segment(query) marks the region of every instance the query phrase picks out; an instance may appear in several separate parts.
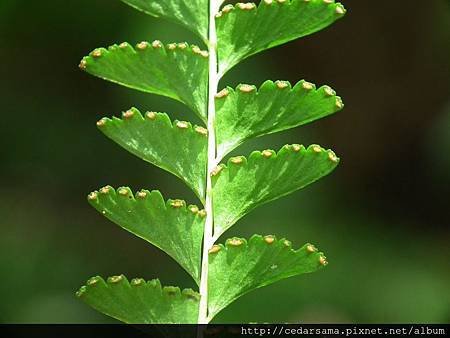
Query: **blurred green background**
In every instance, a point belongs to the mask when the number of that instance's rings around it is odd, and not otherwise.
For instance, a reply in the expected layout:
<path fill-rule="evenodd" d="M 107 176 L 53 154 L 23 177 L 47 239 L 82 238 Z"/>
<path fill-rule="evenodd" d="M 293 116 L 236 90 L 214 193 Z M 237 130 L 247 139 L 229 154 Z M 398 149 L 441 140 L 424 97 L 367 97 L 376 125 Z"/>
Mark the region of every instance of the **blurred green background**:
<path fill-rule="evenodd" d="M 226 235 L 273 234 L 290 239 L 297 247 L 310 240 L 327 253 L 330 265 L 321 272 L 289 279 L 246 295 L 227 309 L 217 318 L 217 322 L 430 322 L 441 323 L 450 321 L 449 218 L 450 170 L 450 1 L 343 0 L 349 11 L 346 18 L 320 33 L 269 51 L 243 62 L 223 79 L 221 86 L 243 82 L 259 84 L 266 79 L 297 81 L 304 78 L 320 85 L 329 83 L 343 97 L 347 107 L 341 113 L 301 128 L 252 141 L 233 153 L 248 154 L 252 149 L 278 148 L 286 143 L 316 143 L 333 148 L 343 161 L 334 174 L 307 188 L 259 209 L 246 217 Z M 86 75 L 76 68 L 81 57 L 96 47 L 127 41 L 155 40 L 199 42 L 189 32 L 138 12 L 116 0 L 80 0 L 50 1 L 0 0 L 0 98 L 1 106 L 0 227 L 0 323 L 101 323 L 113 321 L 92 310 L 75 298 L 74 293 L 88 277 L 98 274 L 105 276 L 122 273 L 130 277 L 160 278 L 163 284 L 195 287 L 187 274 L 163 253 L 104 219 L 85 202 L 87 193 L 106 184 L 161 190 L 166 198 L 184 198 L 190 203 L 199 203 L 179 180 L 127 153 L 98 132 L 94 123 L 103 116 L 117 115 L 132 106 L 145 110 L 166 111 L 174 117 L 200 123 L 185 107 L 169 100 L 132 91 Z"/>

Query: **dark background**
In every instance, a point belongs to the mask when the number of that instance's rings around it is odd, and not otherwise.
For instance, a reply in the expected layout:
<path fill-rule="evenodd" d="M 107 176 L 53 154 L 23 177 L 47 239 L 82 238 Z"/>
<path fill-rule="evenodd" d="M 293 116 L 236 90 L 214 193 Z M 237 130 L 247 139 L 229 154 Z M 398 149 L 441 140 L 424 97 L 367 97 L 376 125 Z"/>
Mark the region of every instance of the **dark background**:
<path fill-rule="evenodd" d="M 231 71 L 223 80 L 221 86 L 243 82 L 259 84 L 266 79 L 297 81 L 304 78 L 319 85 L 329 84 L 343 97 L 346 106 L 343 112 L 304 127 L 255 140 L 237 149 L 234 153 L 248 154 L 252 149 L 278 148 L 286 143 L 316 143 L 335 149 L 343 162 L 334 174 L 307 188 L 270 204 L 247 216 L 226 235 L 273 234 L 291 239 L 297 247 L 309 240 L 326 252 L 330 265 L 321 272 L 289 279 L 246 295 L 224 311 L 216 320 L 231 322 L 448 322 L 450 318 L 449 220 L 450 166 L 450 1 L 343 0 L 349 12 L 345 18 L 324 31 L 250 58 Z M 195 287 L 187 274 L 163 253 L 104 219 L 86 204 L 85 194 L 106 184 L 161 190 L 166 197 L 183 198 L 192 203 L 199 202 L 176 178 L 136 158 L 108 140 L 96 130 L 95 122 L 103 116 L 117 115 L 131 106 L 168 112 L 172 117 L 199 122 L 185 107 L 170 100 L 136 92 L 90 77 L 77 69 L 80 58 L 96 47 L 127 41 L 155 40 L 199 42 L 189 32 L 138 12 L 116 0 L 80 0 L 50 1 L 0 0 L 0 7 L 0 155 L 0 322 L 72 322 L 97 323 L 111 321 L 75 299 L 74 293 L 88 277 L 99 274 L 105 276 L 122 273 L 130 277 L 160 278 L 163 284 Z"/>

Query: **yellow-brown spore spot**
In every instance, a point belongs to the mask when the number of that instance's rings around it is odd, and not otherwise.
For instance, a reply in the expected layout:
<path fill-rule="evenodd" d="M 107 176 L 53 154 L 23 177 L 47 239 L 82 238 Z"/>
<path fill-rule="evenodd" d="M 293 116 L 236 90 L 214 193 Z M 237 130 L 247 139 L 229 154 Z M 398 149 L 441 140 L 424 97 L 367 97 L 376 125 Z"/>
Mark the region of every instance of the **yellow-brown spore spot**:
<path fill-rule="evenodd" d="M 341 98 L 339 97 L 337 97 L 336 100 L 336 106 L 338 109 L 342 109 L 343 107 L 343 103 Z"/>
<path fill-rule="evenodd" d="M 208 58 L 209 56 L 209 52 L 204 50 L 202 51 L 201 51 L 200 55 L 205 58 Z"/>
<path fill-rule="evenodd" d="M 306 247 L 307 252 L 312 253 L 317 252 L 317 248 L 314 245 L 310 244 Z"/>
<path fill-rule="evenodd" d="M 90 278 L 87 282 L 87 285 L 91 286 L 97 284 L 99 282 L 99 278 L 95 277 Z"/>
<path fill-rule="evenodd" d="M 130 284 L 133 286 L 140 286 L 144 284 L 146 282 L 141 278 L 136 278 L 132 280 L 131 280 Z"/>
<path fill-rule="evenodd" d="M 336 93 L 331 87 L 327 86 L 325 86 L 324 91 L 327 96 L 332 96 L 336 94 Z"/>
<path fill-rule="evenodd" d="M 275 237 L 271 235 L 268 235 L 264 237 L 264 241 L 268 244 L 272 244 L 275 240 Z"/>
<path fill-rule="evenodd" d="M 273 156 L 273 152 L 269 150 L 266 150 L 262 151 L 262 155 L 266 158 L 269 158 Z"/>
<path fill-rule="evenodd" d="M 220 166 L 216 166 L 213 170 L 212 169 L 211 176 L 216 176 L 222 171 L 223 167 L 219 165 Z"/>
<path fill-rule="evenodd" d="M 279 89 L 284 89 L 288 87 L 288 83 L 285 81 L 278 81 L 277 80 L 276 85 Z"/>
<path fill-rule="evenodd" d="M 179 43 L 178 46 L 179 49 L 183 50 L 187 48 L 188 47 L 187 43 L 182 42 L 184 43 Z"/>
<path fill-rule="evenodd" d="M 189 127 L 189 126 L 188 122 L 182 121 L 178 121 L 176 124 L 177 127 L 181 129 L 188 129 Z"/>
<path fill-rule="evenodd" d="M 233 157 L 230 159 L 231 163 L 236 164 L 242 164 L 243 162 L 243 158 L 240 156 L 236 157 Z"/>
<path fill-rule="evenodd" d="M 257 7 L 256 6 L 254 3 L 238 3 L 236 6 L 242 10 L 251 10 Z"/>
<path fill-rule="evenodd" d="M 124 42 L 122 42 L 119 46 L 119 48 L 123 49 L 127 47 L 128 45 L 128 43 Z"/>
<path fill-rule="evenodd" d="M 97 49 L 92 52 L 92 56 L 95 58 L 98 58 L 102 56 L 102 51 L 99 49 Z"/>
<path fill-rule="evenodd" d="M 197 206 L 193 205 L 189 207 L 189 209 L 193 214 L 197 214 L 199 212 L 199 208 Z"/>
<path fill-rule="evenodd" d="M 162 45 L 161 41 L 157 40 L 156 40 L 152 42 L 152 47 L 155 48 L 161 48 L 162 46 Z"/>
<path fill-rule="evenodd" d="M 228 239 L 227 243 L 232 246 L 239 246 L 243 244 L 243 241 L 241 239 L 237 238 L 233 238 L 229 240 Z"/>
<path fill-rule="evenodd" d="M 302 83 L 302 87 L 306 90 L 312 90 L 314 87 L 315 86 L 311 83 L 306 81 Z"/>
<path fill-rule="evenodd" d="M 168 49 L 171 50 L 175 50 L 177 47 L 178 46 L 174 43 L 172 43 L 168 45 Z"/>
<path fill-rule="evenodd" d="M 144 41 L 143 41 L 139 43 L 138 43 L 136 47 L 137 47 L 138 50 L 145 50 L 148 46 L 149 45 L 148 42 Z"/>
<path fill-rule="evenodd" d="M 132 118 L 134 115 L 134 111 L 130 110 L 127 111 L 123 113 L 123 118 L 128 119 Z"/>
<path fill-rule="evenodd" d="M 319 262 L 322 266 L 326 266 L 328 263 L 328 261 L 327 261 L 325 256 L 320 256 L 319 261 Z"/>
<path fill-rule="evenodd" d="M 233 5 L 230 4 L 225 6 L 224 7 L 222 10 L 223 13 L 228 13 L 232 10 L 234 9 Z"/>
<path fill-rule="evenodd" d="M 106 187 L 102 187 L 100 190 L 100 193 L 104 194 L 108 194 L 110 191 L 110 187 L 108 186 L 104 186 Z"/>
<path fill-rule="evenodd" d="M 330 4 L 334 3 L 334 0 L 324 0 L 322 1 L 326 4 Z"/>
<path fill-rule="evenodd" d="M 82 59 L 80 62 L 79 67 L 81 70 L 85 70 L 87 67 L 87 63 L 85 59 Z"/>
<path fill-rule="evenodd" d="M 329 150 L 328 156 L 331 161 L 335 163 L 337 163 L 339 160 L 337 156 L 336 156 L 334 152 L 330 151 Z"/>
<path fill-rule="evenodd" d="M 139 198 L 143 199 L 144 198 L 147 196 L 147 192 L 143 191 L 138 191 L 140 192 L 137 192 L 136 196 Z"/>
<path fill-rule="evenodd" d="M 341 6 L 343 5 L 338 5 L 335 10 L 336 14 L 341 15 L 345 14 L 346 11 L 344 7 Z"/>
<path fill-rule="evenodd" d="M 292 145 L 292 150 L 295 152 L 299 152 L 301 150 L 301 146 L 297 144 L 293 144 L 295 145 Z"/>
<path fill-rule="evenodd" d="M 204 136 L 207 136 L 208 134 L 208 132 L 206 128 L 200 126 L 196 126 L 195 129 L 196 132 Z"/>
<path fill-rule="evenodd" d="M 127 196 L 129 192 L 128 189 L 124 188 L 120 188 L 118 191 L 119 195 L 123 196 Z"/>
<path fill-rule="evenodd" d="M 292 244 L 290 241 L 286 240 L 284 240 L 283 243 L 286 247 L 290 247 Z"/>
<path fill-rule="evenodd" d="M 200 216 L 202 218 L 206 217 L 206 210 L 203 209 L 198 211 L 198 216 Z"/>
<path fill-rule="evenodd" d="M 180 208 L 184 206 L 185 204 L 186 203 L 182 200 L 176 199 L 178 200 L 175 200 L 171 201 L 171 206 L 175 208 Z"/>
<path fill-rule="evenodd" d="M 197 46 L 195 44 L 192 48 L 192 51 L 197 54 L 200 54 L 201 53 L 201 49 Z"/>
<path fill-rule="evenodd" d="M 322 149 L 320 146 L 316 145 L 312 147 L 312 150 L 316 153 L 321 153 Z"/>
<path fill-rule="evenodd" d="M 273 2 L 273 0 L 264 0 L 264 3 L 268 5 L 271 5 Z"/>
<path fill-rule="evenodd" d="M 157 116 L 158 115 L 154 112 L 147 112 L 146 115 L 147 118 L 151 120 L 155 120 Z"/>
<path fill-rule="evenodd" d="M 218 245 L 213 245 L 208 251 L 209 254 L 214 254 L 218 253 L 221 249 L 222 248 Z"/>
<path fill-rule="evenodd" d="M 96 200 L 98 197 L 98 193 L 94 191 L 95 192 L 91 192 L 88 196 L 88 199 L 91 200 Z"/>
<path fill-rule="evenodd" d="M 107 121 L 106 118 L 104 118 L 100 119 L 100 120 L 96 122 L 96 125 L 99 127 L 101 127 L 105 125 Z"/>
<path fill-rule="evenodd" d="M 239 90 L 244 93 L 250 93 L 254 91 L 255 90 L 254 86 L 248 85 L 249 84 L 244 84 L 239 87 Z"/>
<path fill-rule="evenodd" d="M 225 88 L 215 95 L 215 98 L 219 99 L 227 97 L 229 94 L 229 90 Z"/>
<path fill-rule="evenodd" d="M 123 280 L 123 276 L 121 275 L 119 276 L 113 276 L 108 279 L 109 282 L 112 283 L 117 283 Z"/>

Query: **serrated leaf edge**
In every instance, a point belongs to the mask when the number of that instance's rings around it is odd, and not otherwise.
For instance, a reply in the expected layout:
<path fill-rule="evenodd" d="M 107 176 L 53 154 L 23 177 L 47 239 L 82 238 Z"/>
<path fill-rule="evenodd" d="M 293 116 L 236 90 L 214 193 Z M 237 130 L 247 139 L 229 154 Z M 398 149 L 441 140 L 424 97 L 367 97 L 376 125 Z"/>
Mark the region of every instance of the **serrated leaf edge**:
<path fill-rule="evenodd" d="M 200 137 L 205 138 L 205 146 L 206 144 L 206 139 L 208 132 L 203 126 L 197 125 L 187 121 L 177 120 L 172 121 L 167 113 L 164 113 L 149 111 L 145 113 L 145 117 L 138 109 L 133 107 L 122 113 L 122 118 L 112 117 L 113 118 L 104 117 L 98 120 L 96 124 L 99 130 L 103 132 L 109 139 L 110 137 L 105 133 L 104 128 L 111 124 L 122 125 L 133 119 L 136 119 L 143 123 L 151 122 L 157 120 L 162 120 L 167 128 L 175 129 L 180 132 L 188 132 L 194 137 Z M 174 175 L 184 182 L 196 195 L 203 204 L 204 202 L 204 197 L 198 189 L 189 183 L 191 182 L 174 172 L 163 164 L 157 164 L 141 157 L 137 152 L 126 149 L 127 150 L 146 162 L 156 166 Z"/>
<path fill-rule="evenodd" d="M 260 134 L 255 136 L 251 135 L 243 140 L 238 144 L 232 147 L 225 148 L 225 151 L 218 153 L 217 158 L 219 161 L 230 152 L 250 138 L 253 137 L 262 137 L 262 136 L 298 127 L 317 120 L 328 115 L 334 114 L 344 108 L 344 104 L 342 98 L 336 94 L 336 91 L 328 85 L 323 85 L 317 88 L 315 84 L 305 80 L 298 81 L 294 86 L 288 81 L 279 80 L 275 81 L 267 80 L 258 87 L 254 85 L 241 83 L 234 88 L 227 86 L 216 94 L 215 97 L 216 106 L 230 97 L 234 96 L 250 94 L 258 97 L 263 88 L 271 87 L 278 90 L 289 91 L 289 94 L 293 95 L 304 91 L 308 93 L 323 93 L 323 98 L 326 99 L 331 97 L 335 97 L 335 110 L 327 114 L 316 116 L 297 124 L 274 130 L 268 132 L 264 131 Z"/>

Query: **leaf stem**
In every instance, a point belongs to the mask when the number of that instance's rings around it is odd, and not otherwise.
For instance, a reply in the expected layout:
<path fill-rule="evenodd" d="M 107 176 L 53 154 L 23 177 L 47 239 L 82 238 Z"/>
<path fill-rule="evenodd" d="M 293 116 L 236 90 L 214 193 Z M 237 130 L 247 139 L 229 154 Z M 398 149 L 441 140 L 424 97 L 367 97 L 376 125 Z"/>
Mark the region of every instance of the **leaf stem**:
<path fill-rule="evenodd" d="M 216 152 L 215 125 L 215 97 L 217 90 L 219 78 L 218 73 L 217 50 L 217 39 L 215 21 L 215 16 L 220 5 L 221 0 L 210 0 L 209 16 L 209 39 L 208 43 L 209 53 L 209 73 L 208 96 L 208 119 L 207 123 L 208 135 L 208 150 L 207 173 L 206 178 L 207 182 L 205 204 L 206 217 L 204 233 L 200 287 L 199 289 L 201 297 L 200 302 L 198 324 L 207 324 L 209 320 L 208 315 L 208 260 L 209 250 L 213 244 L 213 222 L 214 218 L 213 211 L 212 188 L 212 182 L 210 173 L 212 172 L 215 166 Z"/>

